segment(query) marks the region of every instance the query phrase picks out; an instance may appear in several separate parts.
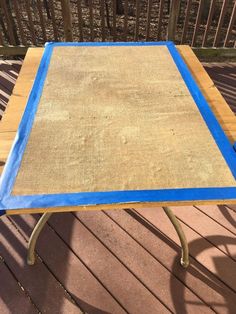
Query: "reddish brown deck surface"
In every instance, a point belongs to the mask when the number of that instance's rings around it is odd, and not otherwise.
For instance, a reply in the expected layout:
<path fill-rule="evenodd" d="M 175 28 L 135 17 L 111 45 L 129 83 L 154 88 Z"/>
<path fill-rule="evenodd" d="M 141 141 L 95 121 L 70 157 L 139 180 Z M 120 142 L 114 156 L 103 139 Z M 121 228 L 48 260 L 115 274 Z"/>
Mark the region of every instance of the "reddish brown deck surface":
<path fill-rule="evenodd" d="M 42 233 L 37 245 L 37 263 L 34 267 L 26 265 L 26 248 L 28 237 L 39 216 L 26 215 L 18 216 L 2 216 L 0 220 L 0 313 L 78 313 L 82 312 L 91 313 L 164 313 L 168 312 L 181 313 L 236 313 L 236 206 L 207 206 L 173 208 L 181 222 L 189 242 L 191 258 L 191 264 L 187 271 L 179 266 L 180 249 L 175 231 L 161 208 L 151 209 L 98 212 L 89 212 L 54 214 Z M 205 64 L 206 69 L 229 103 L 236 112 L 236 64 L 223 64 Z M 20 67 L 20 61 L 5 61 L 0 63 L 0 107 L 5 107 Z"/>

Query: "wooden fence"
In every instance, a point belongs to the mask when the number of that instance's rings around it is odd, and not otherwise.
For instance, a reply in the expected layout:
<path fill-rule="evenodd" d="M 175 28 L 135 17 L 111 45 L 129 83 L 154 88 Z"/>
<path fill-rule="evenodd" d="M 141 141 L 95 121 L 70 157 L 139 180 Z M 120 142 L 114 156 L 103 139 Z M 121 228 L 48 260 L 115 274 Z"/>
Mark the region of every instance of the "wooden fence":
<path fill-rule="evenodd" d="M 236 0 L 190 0 L 186 1 L 180 0 L 0 0 L 0 46 L 41 46 L 47 41 L 145 41 L 172 40 L 178 44 L 189 44 L 194 47 L 235 47 L 236 31 L 235 23 L 236 17 Z"/>

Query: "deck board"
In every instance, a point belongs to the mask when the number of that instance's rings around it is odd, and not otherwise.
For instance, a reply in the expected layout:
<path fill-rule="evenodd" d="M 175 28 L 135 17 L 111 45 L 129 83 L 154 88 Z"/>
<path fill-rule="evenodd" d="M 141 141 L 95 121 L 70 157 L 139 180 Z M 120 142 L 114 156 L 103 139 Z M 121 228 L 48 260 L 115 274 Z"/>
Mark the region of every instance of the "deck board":
<path fill-rule="evenodd" d="M 96 310 L 101 310 L 110 313 L 125 313 L 123 308 L 106 288 L 102 282 L 98 280 L 98 279 L 89 268 L 69 246 L 70 242 L 78 241 L 73 234 L 73 230 L 74 220 L 71 220 L 70 225 L 67 218 L 67 228 L 64 228 L 64 238 L 62 238 L 57 234 L 53 228 L 48 225 L 45 228 L 38 243 L 37 252 L 43 261 L 69 293 L 76 303 L 89 313 L 96 313 Z M 25 236 L 29 238 L 30 233 L 37 220 L 33 215 L 22 215 L 20 216 L 12 216 L 10 217 Z M 50 243 L 50 245 L 45 246 L 45 243 Z M 70 219 L 71 214 L 68 214 Z"/>
<path fill-rule="evenodd" d="M 32 267 L 26 266 L 26 245 L 31 231 L 40 215 L 28 215 L 0 217 L 0 276 L 2 283 L 0 289 L 0 313 L 18 313 L 21 308 L 27 313 L 35 313 L 39 310 L 46 313 L 81 313 L 81 309 L 87 313 L 148 313 L 162 313 L 171 311 L 175 313 L 208 313 L 212 312 L 235 313 L 236 281 L 233 275 L 236 270 L 235 236 L 236 232 L 236 206 L 202 206 L 173 208 L 182 224 L 189 242 L 191 266 L 185 271 L 179 264 L 180 251 L 179 241 L 172 227 L 161 208 L 133 210 L 115 210 L 100 212 L 88 212 L 57 214 L 50 219 L 39 239 L 37 247 L 37 264 Z M 216 115 L 233 142 L 236 138 L 236 127 L 234 115 L 230 109 L 226 107 L 223 97 L 217 91 L 210 78 L 202 70 L 202 66 L 193 57 L 190 49 L 187 54 L 190 62 L 195 62 L 196 78 L 203 75 L 205 84 L 202 88 L 213 105 Z M 232 110 L 236 110 L 235 83 L 236 68 L 234 64 L 225 63 L 223 64 L 203 64 L 211 77 L 229 103 Z M 9 124 L 1 125 L 1 138 L 2 142 L 0 154 L 0 168 L 4 165 L 14 133 L 26 99 L 21 96 L 18 86 L 11 101 L 19 104 L 18 108 L 9 106 L 7 112 Z M 7 70 L 10 76 L 10 83 L 6 83 L 7 75 L 0 76 L 0 90 L 5 95 L 4 102 L 5 106 L 21 62 L 3 61 L 11 65 Z M 29 90 L 33 80 L 30 72 L 26 66 L 23 70 L 26 78 L 22 83 Z M 33 55 L 32 62 L 36 62 Z"/>

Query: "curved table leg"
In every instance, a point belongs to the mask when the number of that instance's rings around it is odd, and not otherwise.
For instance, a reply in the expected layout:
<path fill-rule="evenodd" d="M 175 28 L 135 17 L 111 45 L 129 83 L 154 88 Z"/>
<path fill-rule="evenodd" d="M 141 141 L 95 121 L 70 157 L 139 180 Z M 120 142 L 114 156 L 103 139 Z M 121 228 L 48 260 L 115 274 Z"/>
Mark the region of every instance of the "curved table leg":
<path fill-rule="evenodd" d="M 38 238 L 41 231 L 48 220 L 52 214 L 53 213 L 44 213 L 39 220 L 34 228 L 34 229 L 30 237 L 28 245 L 28 250 L 27 261 L 28 265 L 33 265 L 35 262 L 35 250 L 36 242 Z"/>
<path fill-rule="evenodd" d="M 185 268 L 187 268 L 189 264 L 189 253 L 188 244 L 184 233 L 180 224 L 178 220 L 169 207 L 163 207 L 164 210 L 168 217 L 172 223 L 179 237 L 181 243 L 182 249 L 181 265 Z"/>

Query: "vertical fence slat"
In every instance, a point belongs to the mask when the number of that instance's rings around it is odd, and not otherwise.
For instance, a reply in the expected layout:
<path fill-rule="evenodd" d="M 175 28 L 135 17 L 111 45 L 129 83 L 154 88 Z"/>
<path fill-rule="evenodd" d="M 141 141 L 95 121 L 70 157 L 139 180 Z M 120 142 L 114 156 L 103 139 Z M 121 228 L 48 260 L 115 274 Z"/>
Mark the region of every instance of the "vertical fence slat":
<path fill-rule="evenodd" d="M 45 20 L 43 15 L 42 6 L 41 0 L 37 0 L 37 9 L 38 7 L 39 16 L 42 32 L 44 42 L 48 41 L 47 40 L 47 38 L 45 26 Z"/>
<path fill-rule="evenodd" d="M 117 6 L 116 1 L 118 0 L 114 0 L 112 1 L 113 3 L 113 40 L 115 43 L 116 39 L 116 34 L 117 36 L 116 27 L 116 10 Z"/>
<path fill-rule="evenodd" d="M 9 38 L 9 43 L 12 45 L 16 45 L 16 40 L 14 35 L 13 26 L 11 22 L 10 13 L 8 10 L 6 2 L 6 0 L 2 0 L 1 3 L 2 8 L 5 16 L 7 27 Z"/>
<path fill-rule="evenodd" d="M 207 22 L 203 38 L 202 46 L 205 47 L 207 45 L 207 41 L 208 35 L 212 21 L 213 16 L 215 8 L 216 0 L 212 0 L 211 3 L 208 16 Z"/>
<path fill-rule="evenodd" d="M 19 6 L 17 0 L 13 0 L 13 4 L 15 9 L 16 18 L 18 26 L 21 39 L 21 41 L 23 45 L 27 45 L 26 39 L 25 36 L 23 29 L 22 20 L 20 14 Z"/>
<path fill-rule="evenodd" d="M 235 0 L 233 10 L 231 16 L 229 24 L 227 31 L 227 32 L 224 43 L 224 47 L 227 47 L 228 43 L 230 39 L 231 34 L 233 27 L 236 17 L 236 2 Z"/>
<path fill-rule="evenodd" d="M 206 0 L 200 0 L 198 9 L 197 16 L 195 24 L 194 31 L 192 39 L 192 44 L 190 45 L 194 46 L 196 42 L 198 30 L 200 25 L 202 14 L 204 2 Z"/>
<path fill-rule="evenodd" d="M 36 37 L 34 27 L 32 16 L 30 2 L 29 4 L 29 0 L 27 0 L 25 1 L 26 7 L 26 9 L 28 17 L 29 25 L 29 29 L 33 44 L 36 45 Z"/>
<path fill-rule="evenodd" d="M 134 40 L 136 41 L 138 40 L 139 32 L 139 27 L 140 11 L 140 0 L 136 0 L 136 14 L 135 29 L 135 33 Z"/>
<path fill-rule="evenodd" d="M 71 14 L 70 1 L 68 0 L 61 0 L 62 13 L 64 28 L 65 40 L 71 42 L 73 41 L 72 28 L 72 21 Z"/>
<path fill-rule="evenodd" d="M 149 40 L 150 30 L 151 15 L 152 3 L 153 3 L 152 0 L 148 0 L 147 14 L 146 21 L 146 33 L 145 40 L 147 41 Z"/>
<path fill-rule="evenodd" d="M 4 45 L 4 40 L 2 34 L 2 30 L 0 26 L 0 45 L 4 46 L 2 45 Z"/>
<path fill-rule="evenodd" d="M 92 0 L 88 0 L 89 8 L 89 14 L 90 30 L 90 40 L 93 41 L 94 41 L 94 24 L 93 9 L 93 5 Z"/>
<path fill-rule="evenodd" d="M 181 44 L 185 43 L 186 39 L 187 31 L 189 22 L 190 12 L 191 6 L 192 4 L 192 0 L 188 0 L 187 3 L 187 5 L 185 13 L 185 18 L 184 22 L 183 31 L 181 39 Z"/>
<path fill-rule="evenodd" d="M 54 7 L 53 0 L 48 0 L 48 3 L 51 15 L 52 23 L 53 30 L 54 36 L 54 38 L 57 42 L 58 40 L 58 32 L 56 22 L 55 16 L 55 12 Z"/>
<path fill-rule="evenodd" d="M 219 20 L 215 36 L 213 46 L 216 47 L 217 47 L 220 37 L 222 27 L 225 15 L 227 10 L 228 0 L 224 0 L 221 11 Z"/>
<path fill-rule="evenodd" d="M 169 18 L 168 27 L 167 36 L 168 40 L 173 40 L 174 42 L 175 38 L 176 28 L 179 14 L 180 4 L 180 0 L 172 0 L 171 3 L 170 17 Z"/>
<path fill-rule="evenodd" d="M 159 5 L 158 23 L 157 30 L 157 40 L 160 40 L 161 36 L 162 24 L 163 14 L 164 4 L 165 0 L 160 0 Z"/>
<path fill-rule="evenodd" d="M 101 28 L 102 42 L 106 41 L 105 40 L 105 13 L 104 15 L 105 7 L 105 0 L 100 0 L 100 7 L 101 23 Z"/>
<path fill-rule="evenodd" d="M 80 37 L 79 37 L 81 42 L 83 42 L 84 38 L 83 40 L 83 22 L 82 13 L 81 0 L 77 0 L 77 5 L 78 21 L 79 29 Z"/>
<path fill-rule="evenodd" d="M 124 36 L 123 34 L 124 41 L 127 41 L 127 35 L 128 19 L 128 0 L 124 0 Z"/>

